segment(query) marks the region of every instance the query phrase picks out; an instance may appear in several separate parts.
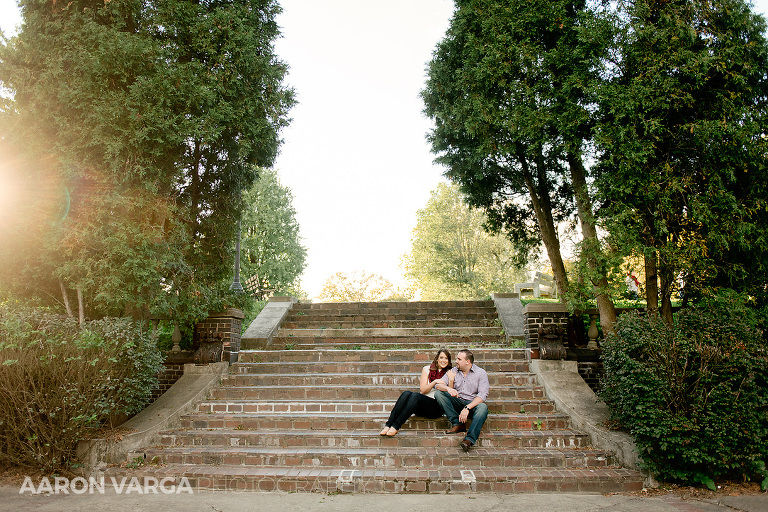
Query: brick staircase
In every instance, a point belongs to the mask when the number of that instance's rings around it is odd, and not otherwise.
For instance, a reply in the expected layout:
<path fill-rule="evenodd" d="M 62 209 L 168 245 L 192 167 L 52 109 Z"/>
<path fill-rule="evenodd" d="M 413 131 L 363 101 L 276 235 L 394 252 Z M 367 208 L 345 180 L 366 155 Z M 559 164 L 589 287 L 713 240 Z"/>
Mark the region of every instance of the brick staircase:
<path fill-rule="evenodd" d="M 336 492 L 413 492 L 422 493 L 559 491 L 564 492 L 615 492 L 641 489 L 643 475 L 616 466 L 611 455 L 591 448 L 587 436 L 570 428 L 569 418 L 558 412 L 530 372 L 524 349 L 508 348 L 491 301 L 476 302 L 309 304 L 296 304 L 269 347 L 248 346 L 246 339 L 238 361 L 194 414 L 185 416 L 179 429 L 163 433 L 162 445 L 146 449 L 146 459 L 153 462 L 136 469 L 110 468 L 107 475 L 121 476 L 186 477 L 192 486 L 208 489 L 229 489 Z M 488 402 L 490 413 L 476 446 L 466 454 L 457 446 L 463 436 L 442 433 L 450 424 L 444 417 L 436 420 L 412 417 L 394 438 L 377 435 L 402 389 L 417 390 L 420 368 L 430 361 L 438 347 L 449 347 L 454 357 L 459 348 L 473 348 L 476 363 L 488 372 L 491 386 Z"/>

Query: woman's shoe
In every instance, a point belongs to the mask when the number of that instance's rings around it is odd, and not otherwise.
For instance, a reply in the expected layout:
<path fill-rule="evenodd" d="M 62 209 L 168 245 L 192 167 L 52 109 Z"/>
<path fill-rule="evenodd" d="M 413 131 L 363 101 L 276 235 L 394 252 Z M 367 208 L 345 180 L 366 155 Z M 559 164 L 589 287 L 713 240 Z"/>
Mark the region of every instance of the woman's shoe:
<path fill-rule="evenodd" d="M 390 427 L 387 427 L 385 426 L 382 431 L 381 431 L 379 435 L 381 436 L 385 436 L 388 435 L 388 431 L 390 430 Z"/>
<path fill-rule="evenodd" d="M 398 432 L 398 430 L 393 428 L 394 427 L 389 427 L 388 432 L 387 430 L 386 436 L 391 437 L 395 436 Z"/>

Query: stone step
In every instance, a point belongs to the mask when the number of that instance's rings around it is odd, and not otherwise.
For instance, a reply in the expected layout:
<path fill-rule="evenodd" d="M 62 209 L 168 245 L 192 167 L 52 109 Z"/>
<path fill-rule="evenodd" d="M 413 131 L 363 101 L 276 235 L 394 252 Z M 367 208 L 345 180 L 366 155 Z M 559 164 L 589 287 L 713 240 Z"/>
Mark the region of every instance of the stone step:
<path fill-rule="evenodd" d="M 437 321 L 446 320 L 466 320 L 482 322 L 493 321 L 499 317 L 495 308 L 489 308 L 479 311 L 471 312 L 465 309 L 455 309 L 451 311 L 436 310 L 432 312 L 422 311 L 394 310 L 390 311 L 380 310 L 337 311 L 325 310 L 292 310 L 288 312 L 287 318 L 298 321 L 321 319 L 335 319 L 345 321 L 365 321 L 379 319 L 386 321 L 414 321 L 433 320 Z"/>
<path fill-rule="evenodd" d="M 489 448 L 475 447 L 465 454 L 459 447 L 455 439 L 452 447 L 400 447 L 330 448 L 314 447 L 292 448 L 257 447 L 226 447 L 216 446 L 194 447 L 165 447 L 145 450 L 146 459 L 158 464 L 272 466 L 289 466 L 309 468 L 334 467 L 361 468 L 429 468 L 433 469 L 461 467 L 465 469 L 482 468 L 586 468 L 604 468 L 614 465 L 612 459 L 603 452 L 589 449 L 562 450 L 541 448 Z"/>
<path fill-rule="evenodd" d="M 225 375 L 222 379 L 222 386 L 289 386 L 293 387 L 338 385 L 355 386 L 359 387 L 400 386 L 406 389 L 417 388 L 419 384 L 419 373 L 346 373 L 324 373 L 300 374 L 290 373 L 260 374 L 246 373 Z M 538 384 L 536 375 L 531 373 L 509 373 L 487 372 L 491 389 L 491 396 L 505 396 L 503 386 L 511 386 L 534 385 Z M 345 395 L 338 398 L 347 398 Z"/>
<path fill-rule="evenodd" d="M 469 349 L 475 351 L 490 349 L 509 349 L 513 348 L 503 336 L 483 338 L 479 337 L 446 339 L 442 337 L 435 337 L 431 340 L 424 338 L 419 341 L 413 341 L 406 338 L 361 338 L 349 338 L 331 341 L 321 338 L 276 338 L 268 346 L 264 340 L 242 338 L 241 343 L 241 349 L 250 350 L 316 350 L 320 351 L 335 350 L 375 350 L 379 351 L 402 350 L 417 350 L 429 352 L 435 351 L 441 348 L 446 348 L 455 353 L 462 349 Z"/>
<path fill-rule="evenodd" d="M 362 302 L 344 303 L 340 302 L 326 303 L 300 303 L 294 304 L 292 310 L 296 311 L 319 310 L 340 310 L 347 311 L 362 310 L 366 311 L 375 310 L 403 310 L 430 309 L 440 311 L 448 311 L 454 309 L 495 308 L 493 301 L 487 300 L 482 301 L 439 301 L 387 302 Z"/>
<path fill-rule="evenodd" d="M 458 334 L 416 334 L 412 335 L 391 333 L 384 330 L 376 334 L 355 335 L 352 331 L 339 330 L 333 335 L 322 334 L 302 336 L 284 335 L 280 330 L 274 338 L 274 344 L 297 342 L 306 343 L 310 342 L 316 345 L 325 345 L 357 343 L 381 344 L 380 349 L 386 349 L 398 344 L 409 345 L 424 344 L 430 346 L 442 346 L 448 344 L 464 345 L 474 343 L 478 344 L 487 343 L 497 343 L 503 340 L 503 336 L 499 334 L 478 334 L 474 333 Z"/>
<path fill-rule="evenodd" d="M 643 476 L 635 471 L 617 468 L 589 468 L 564 470 L 560 468 L 522 468 L 464 469 L 460 468 L 418 469 L 383 469 L 313 468 L 276 466 L 250 467 L 235 465 L 173 465 L 163 466 L 147 465 L 136 469 L 115 467 L 106 469 L 104 477 L 153 478 L 159 481 L 165 478 L 174 478 L 173 482 L 165 481 L 166 485 L 181 485 L 183 477 L 193 489 L 202 490 L 273 491 L 293 492 L 352 493 L 376 492 L 381 493 L 472 493 L 478 492 L 511 493 L 531 492 L 606 493 L 638 491 L 642 489 Z"/>
<path fill-rule="evenodd" d="M 463 320 L 399 320 L 395 321 L 374 319 L 367 321 L 327 321 L 323 320 L 301 321 L 284 321 L 280 328 L 287 331 L 291 331 L 295 329 L 316 329 L 320 330 L 337 329 L 343 329 L 347 330 L 356 329 L 426 329 L 432 330 L 437 329 L 441 330 L 479 328 L 499 327 L 490 321 L 481 323 L 475 321 Z"/>
<path fill-rule="evenodd" d="M 224 414 L 216 413 L 183 415 L 180 424 L 182 428 L 211 429 L 238 429 L 261 430 L 277 429 L 362 430 L 372 430 L 381 429 L 388 417 L 388 413 L 356 413 L 352 416 L 348 413 L 306 413 L 277 412 L 267 415 L 256 413 Z M 570 424 L 569 417 L 559 413 L 521 414 L 505 414 L 495 413 L 488 416 L 482 431 L 493 430 L 509 430 L 532 429 L 543 430 L 568 428 Z M 430 419 L 412 416 L 403 427 L 441 431 L 450 427 L 450 423 L 445 417 Z"/>
<path fill-rule="evenodd" d="M 460 319 L 476 321 L 480 323 L 493 322 L 498 318 L 498 313 L 495 308 L 473 308 L 469 309 L 459 309 L 441 310 L 437 309 L 365 310 L 298 310 L 294 309 L 288 312 L 285 320 L 301 322 L 303 321 L 332 320 L 364 321 L 379 320 L 383 321 L 422 320 L 430 319 L 438 321 L 442 319 Z"/>
<path fill-rule="evenodd" d="M 225 399 L 240 400 L 244 399 L 263 400 L 312 400 L 325 399 L 388 400 L 393 403 L 404 389 L 414 390 L 413 383 L 408 386 L 398 385 L 381 385 L 373 386 L 340 384 L 334 385 L 313 386 L 273 385 L 261 385 L 257 387 L 246 385 L 233 386 L 232 381 L 225 386 L 215 388 L 211 390 L 210 397 L 214 399 Z M 502 397 L 506 399 L 540 399 L 545 397 L 544 391 L 541 386 L 527 385 L 507 386 L 502 392 L 494 393 L 497 398 Z"/>
<path fill-rule="evenodd" d="M 455 327 L 445 328 L 433 327 L 431 328 L 375 328 L 341 329 L 332 328 L 322 329 L 309 329 L 305 328 L 291 329 L 281 328 L 276 336 L 280 338 L 290 337 L 313 338 L 330 338 L 334 339 L 351 337 L 368 339 L 375 338 L 410 338 L 433 337 L 437 336 L 449 338 L 456 337 L 464 338 L 481 337 L 501 337 L 501 327 Z"/>
<path fill-rule="evenodd" d="M 399 361 L 412 361 L 422 366 L 431 362 L 437 352 L 413 348 L 415 349 L 379 350 L 346 350 L 328 349 L 306 350 L 240 350 L 239 355 L 239 361 L 243 363 L 262 362 L 277 362 L 281 361 L 292 362 L 354 362 L 358 361 L 369 362 L 377 361 L 385 363 Z M 528 361 L 526 349 L 518 348 L 484 348 L 475 355 L 476 361 L 481 368 L 486 360 L 505 361 Z M 457 354 L 452 353 L 452 358 Z"/>
<path fill-rule="evenodd" d="M 367 336 L 283 336 L 279 333 L 273 338 L 272 347 L 290 346 L 298 343 L 311 344 L 319 349 L 325 347 L 363 348 L 363 345 L 380 350 L 403 348 L 416 348 L 420 346 L 437 347 L 457 346 L 461 347 L 491 343 L 501 343 L 505 341 L 504 337 L 500 335 L 429 335 L 403 336 L 389 336 L 385 335 Z"/>
<path fill-rule="evenodd" d="M 230 367 L 230 374 L 250 374 L 255 373 L 259 374 L 272 373 L 345 373 L 413 373 L 418 379 L 426 362 L 402 361 L 376 362 L 346 361 L 340 362 L 282 362 L 242 362 L 234 364 Z M 488 372 L 530 372 L 530 365 L 529 361 L 503 361 L 485 360 L 481 362 L 476 360 L 477 365 Z"/>
<path fill-rule="evenodd" d="M 446 435 L 440 431 L 403 428 L 395 437 L 384 437 L 379 435 L 380 428 L 367 431 L 321 430 L 304 430 L 300 429 L 259 431 L 251 430 L 221 429 L 213 430 L 193 429 L 168 431 L 161 433 L 161 444 L 167 446 L 250 446 L 294 448 L 313 447 L 341 448 L 386 447 L 456 447 L 458 436 Z M 484 429 L 476 444 L 476 448 L 527 448 L 572 449 L 589 447 L 588 435 L 568 429 L 530 430 L 504 431 Z"/>
<path fill-rule="evenodd" d="M 266 413 L 281 412 L 314 413 L 322 412 L 337 413 L 390 413 L 394 404 L 394 400 L 297 400 L 293 399 L 283 400 L 268 400 L 220 399 L 204 401 L 198 406 L 197 413 Z M 489 399 L 486 403 L 492 413 L 555 413 L 556 409 L 553 402 L 545 399 L 535 400 L 521 400 L 517 399 L 503 400 L 498 400 Z"/>
<path fill-rule="evenodd" d="M 280 327 L 284 329 L 350 329 L 373 328 L 402 328 L 441 329 L 479 327 L 498 327 L 497 322 L 494 318 L 460 319 L 450 318 L 417 318 L 405 319 L 383 318 L 377 316 L 369 318 L 347 317 L 320 317 L 304 318 L 300 316 L 288 318 Z"/>

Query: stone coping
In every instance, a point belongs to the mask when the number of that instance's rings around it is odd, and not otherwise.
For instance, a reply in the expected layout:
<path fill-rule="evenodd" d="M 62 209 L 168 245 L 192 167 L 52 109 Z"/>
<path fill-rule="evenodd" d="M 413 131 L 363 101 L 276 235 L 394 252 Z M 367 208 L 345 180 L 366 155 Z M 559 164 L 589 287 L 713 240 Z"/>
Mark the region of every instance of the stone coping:
<path fill-rule="evenodd" d="M 116 429 L 115 436 L 78 442 L 77 451 L 78 458 L 84 463 L 86 471 L 90 476 L 103 470 L 107 463 L 123 463 L 133 457 L 135 451 L 159 443 L 161 431 L 177 426 L 182 415 L 193 412 L 199 403 L 205 399 L 210 389 L 219 383 L 228 370 L 229 364 L 224 361 L 201 366 L 185 363 L 183 376 L 154 402 Z"/>
<path fill-rule="evenodd" d="M 622 466 L 643 472 L 646 477 L 645 486 L 655 487 L 659 485 L 652 476 L 641 468 L 642 460 L 632 437 L 627 433 L 606 429 L 606 425 L 610 416 L 607 405 L 597 399 L 596 395 L 579 374 L 576 361 L 550 360 L 531 360 L 531 371 L 537 375 L 548 397 L 554 401 L 559 411 L 570 416 L 573 427 L 588 434 L 594 447 L 614 453 L 617 459 Z"/>
<path fill-rule="evenodd" d="M 298 301 L 295 297 L 272 297 L 259 314 L 247 328 L 241 338 L 240 350 L 245 350 L 256 348 L 266 348 L 272 341 L 272 339 L 277 332 L 290 311 Z"/>
<path fill-rule="evenodd" d="M 535 313 L 571 313 L 565 304 L 557 303 L 547 303 L 533 302 L 524 306 L 523 311 L 524 314 Z M 615 308 L 617 315 L 631 311 L 645 311 L 645 308 L 640 307 L 620 308 Z M 575 314 L 599 314 L 599 310 L 596 308 L 591 308 L 586 310 L 573 312 Z"/>
<path fill-rule="evenodd" d="M 538 313 L 569 313 L 568 308 L 564 305 L 560 303 L 529 303 L 523 307 L 523 314 Z"/>
<path fill-rule="evenodd" d="M 493 300 L 498 316 L 501 321 L 508 344 L 514 340 L 524 339 L 525 335 L 525 331 L 523 311 L 523 306 L 516 294 L 510 294 L 493 294 Z"/>
<path fill-rule="evenodd" d="M 288 302 L 293 303 L 297 302 L 297 299 L 291 296 L 273 296 L 268 299 L 268 302 Z"/>
<path fill-rule="evenodd" d="M 236 318 L 242 320 L 245 318 L 244 312 L 238 309 L 230 308 L 223 311 L 212 313 L 206 319 L 215 318 Z"/>

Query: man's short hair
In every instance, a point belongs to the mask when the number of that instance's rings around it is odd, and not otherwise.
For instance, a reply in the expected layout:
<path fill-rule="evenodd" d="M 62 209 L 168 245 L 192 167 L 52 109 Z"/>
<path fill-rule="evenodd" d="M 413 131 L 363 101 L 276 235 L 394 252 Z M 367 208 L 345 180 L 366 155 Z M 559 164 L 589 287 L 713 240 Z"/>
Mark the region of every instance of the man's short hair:
<path fill-rule="evenodd" d="M 469 360 L 471 362 L 469 363 L 474 363 L 474 358 L 473 354 L 470 350 L 466 349 L 463 349 L 459 351 L 459 353 L 463 353 L 465 354 L 465 358 Z"/>

